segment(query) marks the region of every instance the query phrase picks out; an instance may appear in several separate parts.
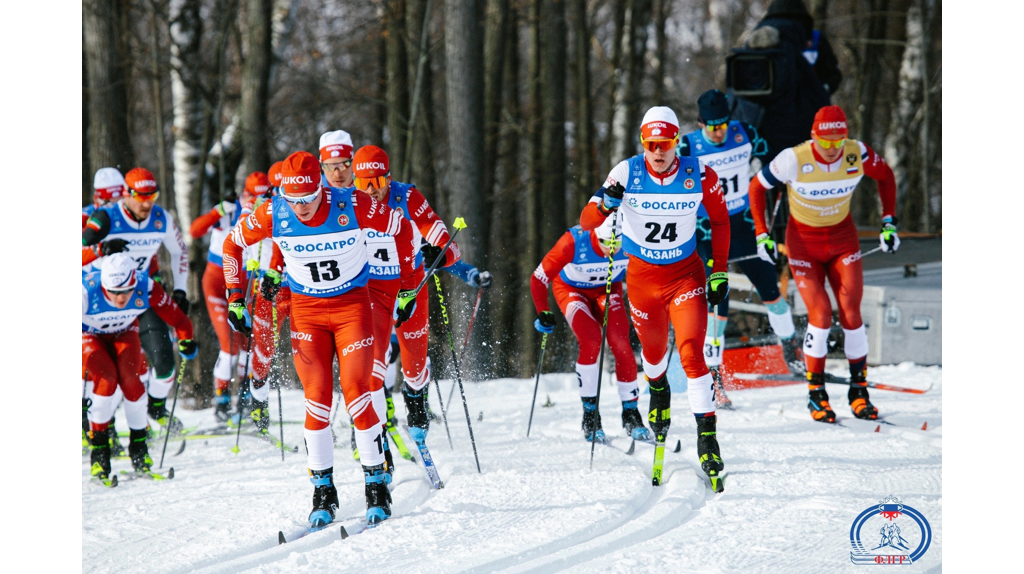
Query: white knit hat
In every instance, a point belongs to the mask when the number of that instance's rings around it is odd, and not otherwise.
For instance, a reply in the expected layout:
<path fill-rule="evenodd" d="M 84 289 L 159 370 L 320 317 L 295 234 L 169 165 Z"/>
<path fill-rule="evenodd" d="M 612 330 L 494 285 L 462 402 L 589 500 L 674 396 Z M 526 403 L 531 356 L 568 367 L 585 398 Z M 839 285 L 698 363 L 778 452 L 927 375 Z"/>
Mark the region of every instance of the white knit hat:
<path fill-rule="evenodd" d="M 119 291 L 134 288 L 137 282 L 136 273 L 137 262 L 124 252 L 119 252 L 105 257 L 102 263 L 101 280 L 101 284 L 105 289 Z"/>
<path fill-rule="evenodd" d="M 351 137 L 348 132 L 341 130 L 336 131 L 328 132 L 321 135 L 319 143 L 320 161 L 323 161 L 334 158 L 352 158 L 353 146 Z"/>
<path fill-rule="evenodd" d="M 679 123 L 675 112 L 670 108 L 662 106 L 657 106 L 649 109 L 644 115 L 641 126 L 641 134 L 644 139 L 672 139 L 679 133 Z"/>

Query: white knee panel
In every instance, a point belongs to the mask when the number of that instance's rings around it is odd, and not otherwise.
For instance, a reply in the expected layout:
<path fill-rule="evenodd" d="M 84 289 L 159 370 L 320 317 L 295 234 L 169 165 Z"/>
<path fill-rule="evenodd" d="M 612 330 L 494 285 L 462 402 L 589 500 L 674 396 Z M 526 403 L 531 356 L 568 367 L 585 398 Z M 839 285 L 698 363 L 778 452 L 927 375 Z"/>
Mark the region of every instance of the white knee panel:
<path fill-rule="evenodd" d="M 848 359 L 859 359 L 865 357 L 868 353 L 868 339 L 866 335 L 866 330 L 863 324 L 859 328 L 852 330 L 848 330 L 844 329 L 845 339 L 844 350 Z"/>
<path fill-rule="evenodd" d="M 687 392 L 692 412 L 695 413 L 704 413 L 715 412 L 714 393 L 714 382 L 711 374 L 710 373 L 695 379 L 688 379 L 688 388 Z"/>
<path fill-rule="evenodd" d="M 576 362 L 576 372 L 578 380 L 580 396 L 583 398 L 596 397 L 598 385 L 597 382 L 599 366 L 596 362 L 590 365 L 583 365 Z"/>
<path fill-rule="evenodd" d="M 824 358 L 827 354 L 828 350 L 827 341 L 828 341 L 829 329 L 816 327 L 812 325 L 808 325 L 804 338 L 803 350 L 805 355 L 814 358 Z"/>

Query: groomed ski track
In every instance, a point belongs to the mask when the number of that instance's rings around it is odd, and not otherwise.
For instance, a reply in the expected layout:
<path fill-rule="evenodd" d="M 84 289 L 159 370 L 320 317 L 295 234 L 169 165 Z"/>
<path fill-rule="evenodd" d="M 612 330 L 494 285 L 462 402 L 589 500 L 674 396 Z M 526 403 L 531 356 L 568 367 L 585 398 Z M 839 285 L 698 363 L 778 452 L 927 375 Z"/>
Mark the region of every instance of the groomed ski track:
<path fill-rule="evenodd" d="M 728 475 L 725 494 L 708 492 L 696 463 L 695 428 L 685 393 L 674 393 L 671 439 L 682 438 L 683 452 L 666 454 L 664 486 L 655 488 L 649 483 L 653 449 L 640 443 L 631 457 L 623 452 L 630 444 L 620 428 L 618 396 L 610 384 L 602 394 L 601 419 L 614 447 L 597 447 L 593 471 L 588 470 L 589 449 L 579 430 L 581 411 L 574 374 L 552 374 L 543 376 L 530 439 L 525 438 L 533 380 L 504 379 L 465 385 L 484 474 L 477 475 L 458 396 L 448 417 L 456 450 L 449 449 L 440 420 L 432 424 L 429 444 L 446 489 L 433 492 L 421 467 L 396 457 L 393 517 L 376 529 L 340 540 L 338 525 L 364 513 L 361 473 L 348 448 L 349 432 L 336 423 L 335 475 L 342 507 L 335 525 L 279 547 L 278 529 L 291 540 L 303 529 L 311 498 L 304 450 L 280 460 L 280 451 L 258 441 L 242 441 L 239 455 L 229 452 L 235 437 L 192 441 L 180 457 L 170 457 L 178 445 L 169 445 L 166 466 L 175 466 L 174 481 L 133 481 L 115 489 L 87 489 L 88 469 L 83 462 L 83 571 L 201 572 L 366 571 L 377 568 L 406 572 L 433 572 L 860 571 L 849 562 L 849 527 L 855 515 L 892 493 L 927 516 L 934 533 L 933 546 L 912 571 L 941 570 L 942 525 L 941 468 L 941 368 L 904 365 L 871 369 L 872 379 L 931 390 L 925 396 L 876 391 L 871 397 L 890 425 L 854 419 L 846 406 L 846 387 L 827 385 L 832 404 L 844 426 L 830 427 L 809 420 L 805 390 L 794 386 L 730 392 L 737 411 L 720 411 L 719 434 Z M 302 420 L 301 391 L 285 391 L 285 420 Z M 186 425 L 212 422 L 212 410 L 181 412 Z M 301 426 L 285 425 L 285 442 L 302 445 Z M 129 462 L 114 461 L 115 473 Z M 646 412 L 647 395 L 641 396 L 641 411 Z M 554 406 L 542 408 L 549 395 Z"/>

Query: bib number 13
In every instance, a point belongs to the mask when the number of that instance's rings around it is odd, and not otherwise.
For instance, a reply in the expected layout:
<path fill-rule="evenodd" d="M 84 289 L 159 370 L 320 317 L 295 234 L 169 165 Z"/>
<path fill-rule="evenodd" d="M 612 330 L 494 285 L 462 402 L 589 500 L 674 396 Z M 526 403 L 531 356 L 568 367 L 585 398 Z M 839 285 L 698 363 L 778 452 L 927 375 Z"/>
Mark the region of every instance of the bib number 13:
<path fill-rule="evenodd" d="M 318 262 L 312 262 L 304 265 L 310 270 L 311 278 L 313 282 L 330 281 L 336 280 L 340 275 L 340 270 L 335 260 L 326 260 Z M 323 272 L 321 275 L 321 269 Z"/>

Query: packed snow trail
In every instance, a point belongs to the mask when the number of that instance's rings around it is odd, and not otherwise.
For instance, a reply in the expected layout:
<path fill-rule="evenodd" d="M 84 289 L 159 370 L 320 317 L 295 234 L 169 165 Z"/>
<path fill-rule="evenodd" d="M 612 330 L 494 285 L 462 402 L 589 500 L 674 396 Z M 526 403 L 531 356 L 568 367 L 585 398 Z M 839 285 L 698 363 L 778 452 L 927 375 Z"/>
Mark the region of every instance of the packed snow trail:
<path fill-rule="evenodd" d="M 534 379 L 505 379 L 465 384 L 484 474 L 477 474 L 465 425 L 449 420 L 456 450 L 449 450 L 441 424 L 433 423 L 428 442 L 446 488 L 432 491 L 423 470 L 396 456 L 393 517 L 379 527 L 341 541 L 338 524 L 279 547 L 276 534 L 303 530 L 312 495 L 304 452 L 287 454 L 283 464 L 274 445 L 243 435 L 240 454 L 231 453 L 235 435 L 191 441 L 183 454 L 164 463 L 175 468 L 174 481 L 129 481 L 113 490 L 88 485 L 88 466 L 82 457 L 83 569 L 94 573 L 144 569 L 148 572 L 258 572 L 389 569 L 412 572 L 707 571 L 860 571 L 850 561 L 849 529 L 857 514 L 892 493 L 928 518 L 935 538 L 929 551 L 909 571 L 941 570 L 942 532 L 942 372 L 940 368 L 903 365 L 870 369 L 872 380 L 932 390 L 922 395 L 875 391 L 871 398 L 890 425 L 854 419 L 846 405 L 846 386 L 826 386 L 843 427 L 811 422 L 806 407 L 806 386 L 731 391 L 736 411 L 719 411 L 719 437 L 728 475 L 726 492 L 716 495 L 705 488 L 697 462 L 695 428 L 685 393 L 673 393 L 675 414 L 668 442 L 682 439 L 682 453 L 666 452 L 664 486 L 650 486 L 653 447 L 638 443 L 632 457 L 622 452 L 630 445 L 620 424 L 620 406 L 616 392 L 602 393 L 602 423 L 613 444 L 596 450 L 593 472 L 586 470 L 590 450 L 579 429 L 582 412 L 575 374 L 543 375 L 530 439 L 524 438 Z M 349 430 L 336 424 L 335 475 L 341 505 L 338 522 L 364 513 L 362 474 L 348 447 Z M 301 391 L 285 391 L 285 421 L 301 421 L 303 408 Z M 212 410 L 179 412 L 186 425 L 213 425 Z M 285 442 L 302 445 L 302 425 L 285 424 Z M 127 460 L 115 459 L 114 472 L 130 467 Z"/>

